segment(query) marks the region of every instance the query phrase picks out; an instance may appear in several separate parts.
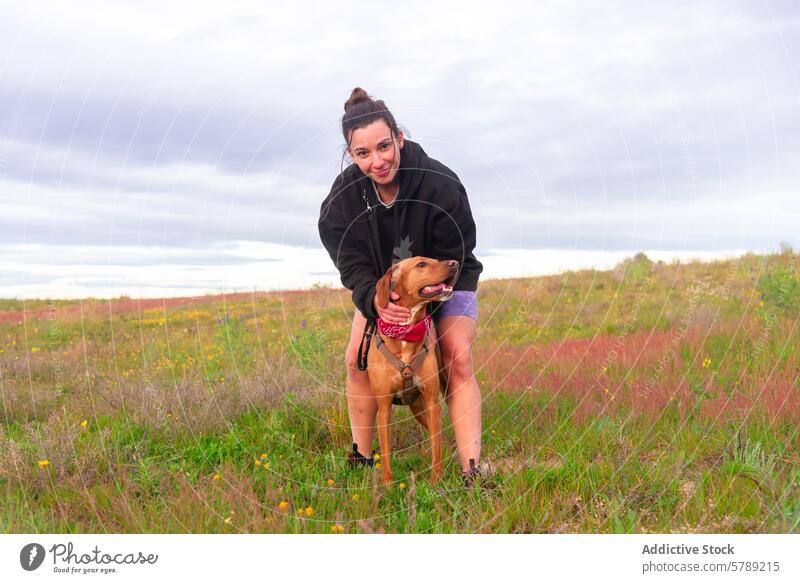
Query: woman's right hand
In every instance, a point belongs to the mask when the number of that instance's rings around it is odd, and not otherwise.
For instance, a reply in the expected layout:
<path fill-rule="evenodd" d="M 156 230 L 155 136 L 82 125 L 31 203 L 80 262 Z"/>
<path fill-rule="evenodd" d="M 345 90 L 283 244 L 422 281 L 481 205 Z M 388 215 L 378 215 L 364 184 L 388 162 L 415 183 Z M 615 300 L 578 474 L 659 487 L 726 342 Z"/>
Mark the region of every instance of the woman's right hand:
<path fill-rule="evenodd" d="M 401 325 L 406 324 L 411 314 L 408 308 L 396 304 L 391 301 L 400 299 L 400 295 L 395 292 L 391 292 L 389 303 L 384 307 L 377 305 L 377 293 L 373 301 L 374 307 L 380 318 L 385 322 L 390 324 Z"/>

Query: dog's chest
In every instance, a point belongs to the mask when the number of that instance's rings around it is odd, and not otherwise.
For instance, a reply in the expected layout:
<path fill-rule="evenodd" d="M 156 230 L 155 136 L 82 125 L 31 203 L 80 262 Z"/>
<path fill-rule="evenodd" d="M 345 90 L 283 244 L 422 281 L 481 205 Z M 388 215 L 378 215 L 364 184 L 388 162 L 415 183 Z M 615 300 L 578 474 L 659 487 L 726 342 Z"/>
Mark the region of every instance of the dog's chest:
<path fill-rule="evenodd" d="M 405 341 L 401 341 L 401 359 L 405 362 L 409 364 L 417 353 L 415 350 L 416 345 Z M 412 378 L 412 386 L 422 387 L 422 381 L 418 371 L 414 371 Z M 401 386 L 403 383 L 403 379 L 402 376 L 399 380 Z"/>
<path fill-rule="evenodd" d="M 372 388 L 382 387 L 382 393 L 396 393 L 404 388 L 404 378 L 397 365 L 389 362 L 385 354 L 379 352 L 382 363 L 379 368 L 381 372 L 370 378 L 376 386 Z M 436 357 L 432 350 L 418 364 L 411 376 L 411 385 L 420 388 L 437 376 L 430 371 L 430 359 Z M 405 341 L 398 341 L 391 353 L 400 361 L 410 364 L 419 353 L 421 348 L 419 344 Z M 410 369 L 406 369 L 407 374 Z"/>

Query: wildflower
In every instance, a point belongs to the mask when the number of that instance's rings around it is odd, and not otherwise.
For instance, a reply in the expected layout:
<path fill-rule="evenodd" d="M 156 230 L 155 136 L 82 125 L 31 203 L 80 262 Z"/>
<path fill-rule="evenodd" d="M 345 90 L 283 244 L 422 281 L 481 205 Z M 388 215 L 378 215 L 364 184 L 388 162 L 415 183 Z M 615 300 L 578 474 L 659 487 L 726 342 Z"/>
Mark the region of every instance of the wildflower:
<path fill-rule="evenodd" d="M 306 516 L 310 516 L 309 517 L 313 515 L 314 511 L 313 507 L 309 506 L 307 508 L 306 506 L 304 513 L 305 511 Z"/>
<path fill-rule="evenodd" d="M 263 460 L 267 458 L 268 457 L 266 453 L 262 453 L 260 457 Z"/>
<path fill-rule="evenodd" d="M 279 509 L 284 510 L 288 507 L 288 502 L 285 500 L 284 500 L 279 503 Z"/>
<path fill-rule="evenodd" d="M 375 463 L 374 466 L 377 469 L 381 469 L 382 466 L 381 463 L 377 462 L 379 463 Z"/>
<path fill-rule="evenodd" d="M 255 466 L 258 467 L 262 466 L 261 465 L 261 461 L 257 460 L 255 462 Z"/>
<path fill-rule="evenodd" d="M 360 497 L 359 498 L 359 494 L 354 494 L 352 497 L 353 501 L 358 501 Z"/>
<path fill-rule="evenodd" d="M 80 425 L 84 429 L 86 429 L 88 425 L 88 421 L 87 420 L 83 420 Z"/>
<path fill-rule="evenodd" d="M 376 453 L 374 453 L 374 460 L 377 461 L 381 459 L 381 458 L 380 454 Z"/>
<path fill-rule="evenodd" d="M 270 462 L 264 462 L 263 465 L 264 469 L 269 469 L 270 465 Z"/>
<path fill-rule="evenodd" d="M 332 486 L 335 482 L 336 481 L 332 479 L 328 479 L 327 481 L 327 485 L 330 486 Z"/>
<path fill-rule="evenodd" d="M 403 482 L 402 481 L 399 485 L 399 488 L 402 490 L 406 488 L 406 484 Z"/>
<path fill-rule="evenodd" d="M 31 350 L 31 352 L 35 352 L 34 353 L 39 351 L 40 349 L 37 347 L 32 347 Z"/>
<path fill-rule="evenodd" d="M 219 473 L 215 473 L 212 478 L 214 481 L 218 481 L 222 478 L 221 477 Z"/>
<path fill-rule="evenodd" d="M 42 460 L 39 460 L 38 463 L 39 467 L 42 469 L 46 467 L 46 466 L 50 464 L 50 461 L 46 459 Z"/>
<path fill-rule="evenodd" d="M 702 364 L 703 368 L 709 368 L 709 365 L 710 367 L 712 361 L 707 357 L 706 357 L 703 362 Z"/>
<path fill-rule="evenodd" d="M 331 532 L 334 533 L 343 533 L 345 529 L 343 525 L 339 524 L 335 524 L 331 526 Z"/>

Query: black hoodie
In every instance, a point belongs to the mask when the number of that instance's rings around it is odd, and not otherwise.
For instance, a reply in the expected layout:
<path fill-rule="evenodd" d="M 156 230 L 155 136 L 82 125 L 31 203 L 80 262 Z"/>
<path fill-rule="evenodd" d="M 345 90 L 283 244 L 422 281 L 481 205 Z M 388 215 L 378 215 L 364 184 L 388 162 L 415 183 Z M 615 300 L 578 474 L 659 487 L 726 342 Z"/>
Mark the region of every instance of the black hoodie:
<path fill-rule="evenodd" d="M 371 180 L 362 173 L 354 163 L 349 166 L 335 179 L 330 193 L 322 204 L 318 226 L 321 240 L 340 274 L 343 285 L 352 291 L 353 302 L 366 318 L 377 318 L 373 305 L 376 283 L 391 264 L 407 257 L 419 255 L 441 260 L 457 259 L 461 267 L 453 289 L 475 291 L 483 267 L 473 254 L 476 240 L 474 223 L 465 190 L 455 173 L 438 161 L 429 157 L 417 143 L 405 139 L 399 169 L 400 189 L 393 205 L 388 209 L 379 201 Z M 375 213 L 380 245 L 378 256 L 374 258 L 369 246 L 372 236 L 369 224 L 369 213 Z"/>

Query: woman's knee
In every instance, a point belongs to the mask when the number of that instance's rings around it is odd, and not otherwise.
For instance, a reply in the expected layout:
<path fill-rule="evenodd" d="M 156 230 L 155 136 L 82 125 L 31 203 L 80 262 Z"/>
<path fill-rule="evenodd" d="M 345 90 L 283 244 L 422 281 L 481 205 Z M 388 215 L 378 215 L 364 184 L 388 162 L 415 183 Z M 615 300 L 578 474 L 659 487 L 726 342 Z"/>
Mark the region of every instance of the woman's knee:
<path fill-rule="evenodd" d="M 358 346 L 349 346 L 345 355 L 345 364 L 348 376 L 348 377 L 360 379 L 367 378 L 367 372 L 359 370 L 358 365 Z"/>
<path fill-rule="evenodd" d="M 443 365 L 448 372 L 450 378 L 467 379 L 474 375 L 473 362 L 471 351 L 471 347 L 468 345 L 461 347 L 456 347 L 451 351 L 442 351 L 442 359 Z"/>

